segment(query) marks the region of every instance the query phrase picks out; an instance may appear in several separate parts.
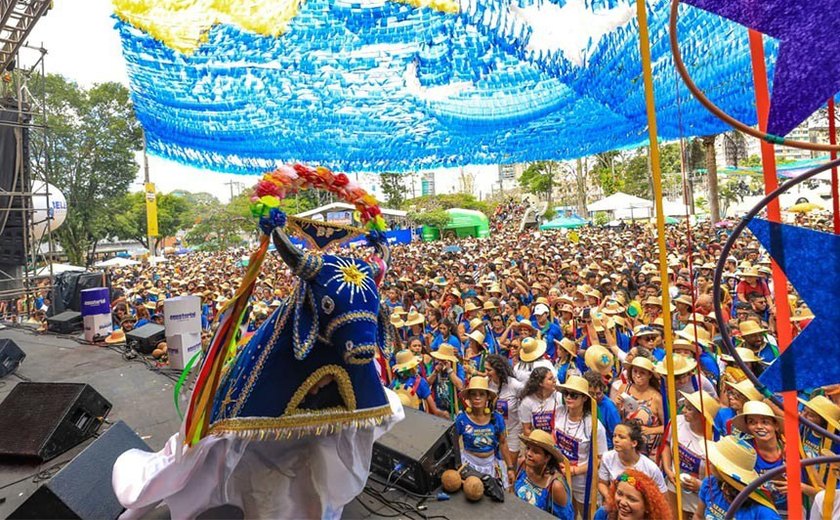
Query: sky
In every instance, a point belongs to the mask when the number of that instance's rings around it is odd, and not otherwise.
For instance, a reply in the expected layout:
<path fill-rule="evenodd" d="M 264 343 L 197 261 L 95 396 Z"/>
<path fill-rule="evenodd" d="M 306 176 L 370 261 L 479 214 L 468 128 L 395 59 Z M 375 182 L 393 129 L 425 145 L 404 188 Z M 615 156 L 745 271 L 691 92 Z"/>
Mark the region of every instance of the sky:
<path fill-rule="evenodd" d="M 59 73 L 85 87 L 110 80 L 129 85 L 118 32 L 114 29 L 113 9 L 110 0 L 55 0 L 53 9 L 35 25 L 28 39 L 28 45 L 42 46 L 48 51 L 45 60 L 46 73 Z M 149 156 L 149 174 L 158 191 L 166 193 L 176 190 L 211 193 L 224 202 L 230 199 L 231 187 L 235 194 L 256 182 L 257 176 L 226 174 L 193 168 L 161 158 Z M 476 173 L 476 195 L 487 196 L 498 177 L 497 166 L 465 167 L 467 172 Z M 458 169 L 441 169 L 435 170 L 436 193 L 452 193 L 458 184 Z M 21 66 L 32 65 L 37 59 L 37 51 L 23 49 L 21 53 Z M 142 190 L 143 178 L 142 155 L 137 155 L 138 169 L 137 182 L 131 187 L 135 191 Z M 418 194 L 420 190 L 418 179 L 415 189 Z M 242 184 L 231 186 L 230 182 Z"/>

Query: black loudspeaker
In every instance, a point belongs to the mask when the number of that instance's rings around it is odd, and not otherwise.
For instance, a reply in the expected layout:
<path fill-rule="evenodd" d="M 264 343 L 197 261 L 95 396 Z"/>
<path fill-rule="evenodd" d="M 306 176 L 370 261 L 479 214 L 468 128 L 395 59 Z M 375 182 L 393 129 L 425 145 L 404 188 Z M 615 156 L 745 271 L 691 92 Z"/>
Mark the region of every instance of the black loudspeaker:
<path fill-rule="evenodd" d="M 26 355 L 16 344 L 15 342 L 9 339 L 0 339 L 0 379 L 14 372 L 22 362 Z"/>
<path fill-rule="evenodd" d="M 103 275 L 101 271 L 93 272 L 69 271 L 55 275 L 54 287 L 51 296 L 51 301 L 50 314 L 55 315 L 63 312 L 69 310 L 81 312 L 81 291 L 85 289 L 107 286 L 110 287 L 110 281 L 108 277 Z"/>
<path fill-rule="evenodd" d="M 97 431 L 112 408 L 112 404 L 89 385 L 77 383 L 27 383 L 17 384 L 0 405 L 0 463 L 15 462 L 42 462 L 47 461 L 74 447 L 91 436 Z"/>
<path fill-rule="evenodd" d="M 0 264 L 11 265 L 24 265 L 26 261 L 26 253 L 24 237 L 30 217 L 27 210 L 32 208 L 31 197 L 19 194 L 31 192 L 31 181 L 29 151 L 29 129 L 25 126 L 19 126 L 17 104 L 14 99 L 0 101 Z M 3 195 L 4 192 L 18 193 L 18 195 Z M 26 115 L 24 123 L 28 123 L 29 119 Z"/>
<path fill-rule="evenodd" d="M 155 349 L 158 343 L 165 339 L 165 327 L 152 323 L 148 323 L 138 328 L 126 333 L 126 341 L 128 346 L 143 354 L 151 354 Z"/>
<path fill-rule="evenodd" d="M 63 334 L 69 334 L 83 328 L 83 320 L 80 312 L 72 311 L 69 310 L 57 315 L 47 318 L 48 330 L 52 332 Z"/>
<path fill-rule="evenodd" d="M 73 294 L 72 300 L 70 303 L 70 309 L 81 312 L 81 291 L 92 288 L 103 287 L 110 287 L 110 283 L 101 271 L 94 272 L 82 272 L 78 278 Z"/>
<path fill-rule="evenodd" d="M 415 409 L 404 408 L 406 417 L 378 440 L 374 445 L 371 463 L 371 471 L 405 488 L 421 494 L 429 494 L 440 485 L 441 474 L 447 469 L 455 469 L 461 464 L 454 422 Z"/>
<path fill-rule="evenodd" d="M 113 466 L 117 458 L 126 451 L 133 448 L 151 451 L 148 445 L 129 427 L 124 422 L 120 421 L 113 425 L 58 473 L 43 485 L 9 516 L 10 519 L 56 519 L 111 520 L 116 519 L 124 510 L 113 492 L 112 481 Z"/>

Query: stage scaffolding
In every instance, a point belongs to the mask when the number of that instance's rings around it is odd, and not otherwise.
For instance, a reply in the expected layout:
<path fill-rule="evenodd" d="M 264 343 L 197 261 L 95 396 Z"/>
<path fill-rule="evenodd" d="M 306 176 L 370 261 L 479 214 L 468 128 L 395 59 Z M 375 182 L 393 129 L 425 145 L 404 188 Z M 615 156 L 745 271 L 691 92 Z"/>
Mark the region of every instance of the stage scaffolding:
<path fill-rule="evenodd" d="M 9 255 L 0 266 L 0 319 L 6 319 L 13 315 L 21 319 L 28 317 L 34 310 L 34 301 L 38 291 L 51 288 L 53 277 L 52 265 L 55 255 L 55 246 L 48 222 L 54 217 L 50 199 L 48 165 L 43 164 L 33 168 L 34 161 L 48 161 L 49 157 L 35 158 L 30 156 L 29 143 L 31 139 L 41 139 L 46 147 L 49 138 L 47 129 L 42 123 L 47 121 L 46 84 L 41 80 L 39 92 L 31 92 L 30 87 L 34 74 L 45 78 L 45 63 L 46 49 L 29 45 L 25 42 L 34 25 L 51 7 L 51 0 L 0 0 L 0 116 L 0 128 L 5 127 L 14 131 L 15 156 L 10 189 L 4 189 L 6 184 L 0 185 L 0 239 L 8 246 L 15 240 L 14 250 L 19 240 L 20 254 Z M 35 222 L 35 210 L 32 197 L 45 197 L 46 222 Z M 44 233 L 39 237 L 34 236 L 33 225 L 46 224 Z M 34 193 L 32 187 L 39 181 L 44 184 L 43 192 Z M 49 281 L 48 285 L 37 287 L 36 275 Z M 19 235 L 11 229 L 10 222 L 14 222 L 20 229 Z M 37 272 L 45 259 L 46 267 L 41 274 Z M 10 261 L 13 256 L 17 261 Z"/>

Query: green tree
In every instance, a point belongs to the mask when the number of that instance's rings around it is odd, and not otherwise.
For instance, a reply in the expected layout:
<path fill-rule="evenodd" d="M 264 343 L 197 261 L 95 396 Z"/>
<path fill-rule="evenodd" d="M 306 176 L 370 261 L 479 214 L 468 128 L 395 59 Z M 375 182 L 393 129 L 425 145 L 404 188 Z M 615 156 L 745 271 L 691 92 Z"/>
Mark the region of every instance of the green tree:
<path fill-rule="evenodd" d="M 554 183 L 554 176 L 558 169 L 556 164 L 552 161 L 537 161 L 529 165 L 523 172 L 519 180 L 520 186 L 528 192 L 539 195 L 547 195 L 550 201 L 550 196 Z"/>
<path fill-rule="evenodd" d="M 140 192 L 126 194 L 112 203 L 113 215 L 106 228 L 109 233 L 121 239 L 135 240 L 151 250 L 147 238 L 147 225 L 145 193 Z M 173 236 L 179 231 L 192 225 L 190 218 L 192 213 L 186 198 L 177 195 L 157 193 L 157 213 L 159 234 L 154 241 L 154 249 L 158 249 L 162 241 L 167 237 Z M 202 211 L 208 211 L 206 206 Z"/>
<path fill-rule="evenodd" d="M 250 213 L 250 191 L 246 191 L 234 197 L 228 204 L 210 208 L 186 234 L 185 240 L 189 246 L 202 250 L 217 251 L 240 245 L 245 241 L 249 233 L 255 233 L 257 229 L 257 223 Z M 298 204 L 293 197 L 282 201 L 283 210 L 287 210 L 289 206 L 294 206 Z"/>
<path fill-rule="evenodd" d="M 413 211 L 417 213 L 456 208 L 470 209 L 482 212 L 489 216 L 495 208 L 486 202 L 478 200 L 471 194 L 457 193 L 453 194 L 427 195 L 404 201 L 402 209 Z"/>
<path fill-rule="evenodd" d="M 408 218 L 420 225 L 441 229 L 447 225 L 449 221 L 449 215 L 443 208 L 430 211 L 423 211 L 419 212 L 413 211 L 408 212 Z"/>
<path fill-rule="evenodd" d="M 620 161 L 621 155 L 619 151 L 610 151 L 594 155 L 595 165 L 592 172 L 598 182 L 604 195 L 609 196 L 624 189 L 623 166 Z"/>
<path fill-rule="evenodd" d="M 30 85 L 32 92 L 45 92 L 48 118 L 37 115 L 34 120 L 39 126 L 33 129 L 30 141 L 33 168 L 38 175 L 47 175 L 51 182 L 63 192 L 67 199 L 68 212 L 66 222 L 54 233 L 71 263 L 79 265 L 90 265 L 97 242 L 105 237 L 112 219 L 115 200 L 125 194 L 138 171 L 134 156 L 142 147 L 141 129 L 135 117 L 128 90 L 118 83 L 104 83 L 85 89 L 59 75 L 49 75 L 45 78 L 35 77 Z"/>
<path fill-rule="evenodd" d="M 400 208 L 405 200 L 405 188 L 403 184 L 403 175 L 392 173 L 383 173 L 381 176 L 381 182 L 382 190 L 385 196 L 387 206 L 391 208 Z"/>
<path fill-rule="evenodd" d="M 598 226 L 603 226 L 607 224 L 610 220 L 608 212 L 599 211 L 601 212 L 596 212 L 593 218 L 593 223 Z"/>
<path fill-rule="evenodd" d="M 652 191 L 648 166 L 648 161 L 646 149 L 642 149 L 642 153 L 636 153 L 624 164 L 624 178 L 623 180 L 624 190 L 628 194 L 650 199 L 652 195 Z"/>

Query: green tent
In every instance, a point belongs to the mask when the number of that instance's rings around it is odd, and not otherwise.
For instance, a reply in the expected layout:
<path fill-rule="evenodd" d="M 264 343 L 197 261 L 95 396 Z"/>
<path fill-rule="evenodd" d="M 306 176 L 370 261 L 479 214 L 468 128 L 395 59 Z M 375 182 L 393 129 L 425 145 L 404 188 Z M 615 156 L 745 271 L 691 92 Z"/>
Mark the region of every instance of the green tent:
<path fill-rule="evenodd" d="M 573 229 L 588 225 L 587 221 L 575 215 L 576 216 L 560 216 L 540 226 L 540 230 L 565 229 Z"/>
<path fill-rule="evenodd" d="M 445 236 L 453 235 L 459 238 L 468 237 L 474 237 L 483 238 L 489 236 L 489 220 L 485 214 L 479 211 L 457 208 L 453 208 L 446 210 L 449 215 L 449 221 L 445 227 L 441 230 L 437 228 L 427 226 L 423 226 L 423 240 L 430 241 L 440 239 L 442 233 Z"/>

